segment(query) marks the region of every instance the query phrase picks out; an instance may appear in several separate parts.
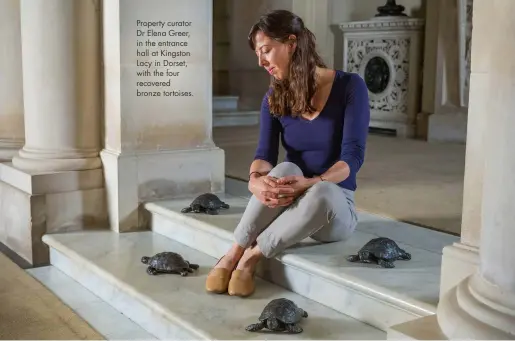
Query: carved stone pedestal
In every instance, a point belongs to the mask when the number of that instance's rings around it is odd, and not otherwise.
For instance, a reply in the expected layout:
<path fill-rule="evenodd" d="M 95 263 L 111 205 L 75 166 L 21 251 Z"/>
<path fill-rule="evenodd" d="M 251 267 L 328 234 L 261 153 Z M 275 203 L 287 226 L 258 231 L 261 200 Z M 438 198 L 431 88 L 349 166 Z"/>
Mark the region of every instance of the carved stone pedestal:
<path fill-rule="evenodd" d="M 213 14 L 213 2 L 209 0 L 172 1 L 166 0 L 141 1 L 137 0 L 114 0 L 103 2 L 103 20 L 104 62 L 106 73 L 104 80 L 106 111 L 105 145 L 101 154 L 106 184 L 108 209 L 111 229 L 118 232 L 128 232 L 147 228 L 147 222 L 142 203 L 209 192 L 224 192 L 224 151 L 216 146 L 212 139 L 213 114 L 212 83 L 212 56 L 211 37 Z M 170 49 L 161 47 L 171 43 L 180 43 L 184 45 L 179 49 Z M 158 23 L 149 31 L 144 23 Z"/>
<path fill-rule="evenodd" d="M 399 137 L 413 137 L 415 121 L 419 108 L 421 85 L 420 77 L 421 71 L 421 51 L 424 20 L 405 17 L 379 17 L 368 21 L 349 22 L 340 24 L 340 28 L 343 32 L 344 46 L 344 71 L 355 73 L 359 74 L 365 81 L 369 90 L 371 117 L 370 127 L 394 130 Z"/>

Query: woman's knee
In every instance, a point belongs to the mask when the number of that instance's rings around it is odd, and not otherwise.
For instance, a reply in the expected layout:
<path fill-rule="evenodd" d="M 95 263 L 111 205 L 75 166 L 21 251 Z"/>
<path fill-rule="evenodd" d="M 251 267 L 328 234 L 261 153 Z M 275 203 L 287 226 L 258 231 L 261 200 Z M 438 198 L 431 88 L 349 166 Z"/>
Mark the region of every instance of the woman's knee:
<path fill-rule="evenodd" d="M 339 189 L 338 185 L 328 181 L 320 181 L 312 186 L 310 189 L 311 192 L 314 192 L 315 195 L 324 196 L 331 192 L 332 192 L 336 189 Z"/>
<path fill-rule="evenodd" d="M 358 221 L 352 206 L 346 209 L 341 209 L 334 212 L 330 223 L 320 229 L 311 236 L 311 238 L 319 242 L 325 243 L 338 242 L 344 241 L 350 238 L 354 232 L 357 226 Z"/>
<path fill-rule="evenodd" d="M 335 204 L 343 198 L 343 194 L 340 188 L 335 184 L 330 182 L 322 181 L 317 183 L 308 189 L 305 193 L 303 200 L 313 201 L 313 204 L 319 205 L 330 206 Z"/>
<path fill-rule="evenodd" d="M 271 170 L 269 174 L 270 176 L 279 177 L 294 175 L 302 176 L 303 174 L 302 170 L 295 164 L 291 162 L 282 162 L 277 165 Z"/>

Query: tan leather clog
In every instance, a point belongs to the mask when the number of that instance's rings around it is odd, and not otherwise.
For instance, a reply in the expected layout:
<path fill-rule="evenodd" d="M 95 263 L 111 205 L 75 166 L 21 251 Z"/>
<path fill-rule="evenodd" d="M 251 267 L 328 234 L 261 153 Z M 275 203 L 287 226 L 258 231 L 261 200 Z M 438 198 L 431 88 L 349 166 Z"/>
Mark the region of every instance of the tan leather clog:
<path fill-rule="evenodd" d="M 230 281 L 229 280 L 228 291 L 229 295 L 234 296 L 246 297 L 251 295 L 255 290 L 254 273 L 249 272 L 236 269 L 232 273 Z"/>
<path fill-rule="evenodd" d="M 227 292 L 229 283 L 231 276 L 232 271 L 224 268 L 213 268 L 209 273 L 206 279 L 205 287 L 206 291 L 213 293 L 221 294 Z M 218 264 L 223 257 L 216 263 Z"/>

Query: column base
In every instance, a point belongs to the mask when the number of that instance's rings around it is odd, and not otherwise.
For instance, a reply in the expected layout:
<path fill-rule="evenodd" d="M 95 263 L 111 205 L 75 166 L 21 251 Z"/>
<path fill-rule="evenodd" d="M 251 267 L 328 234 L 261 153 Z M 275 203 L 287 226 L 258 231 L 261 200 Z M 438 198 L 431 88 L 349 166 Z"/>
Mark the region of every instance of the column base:
<path fill-rule="evenodd" d="M 18 154 L 13 157 L 12 160 L 13 165 L 18 169 L 30 172 L 44 172 L 67 171 L 75 171 L 97 169 L 102 167 L 101 159 L 98 157 L 98 153 L 88 153 L 85 155 L 77 153 L 57 152 L 34 152 L 21 149 Z"/>
<path fill-rule="evenodd" d="M 452 244 L 443 248 L 441 271 L 440 294 L 440 301 L 451 290 L 462 281 L 477 271 L 479 267 L 479 252 L 478 248 L 459 243 Z M 387 336 L 388 340 L 447 340 L 449 339 L 442 331 L 438 322 L 437 315 L 430 315 L 400 324 L 392 326 L 388 329 Z"/>
<path fill-rule="evenodd" d="M 106 184 L 110 222 L 111 229 L 117 232 L 128 232 L 138 230 L 148 229 L 148 217 L 142 207 L 145 202 L 189 196 L 207 192 L 218 193 L 224 192 L 225 166 L 225 155 L 223 150 L 217 147 L 202 149 L 153 152 L 127 154 L 104 150 L 101 153 Z"/>
<path fill-rule="evenodd" d="M 430 142 L 442 142 L 465 143 L 467 135 L 467 124 L 468 116 L 466 112 L 454 112 L 450 113 L 433 114 L 428 117 L 427 136 L 427 140 Z"/>
<path fill-rule="evenodd" d="M 16 156 L 18 152 L 18 149 L 14 149 L 0 148 L 0 162 L 11 162 L 14 156 Z"/>
<path fill-rule="evenodd" d="M 45 233 L 64 232 L 88 229 L 107 228 L 108 221 L 102 171 L 101 169 L 82 171 L 35 173 L 27 173 L 16 168 L 10 163 L 1 163 L 0 168 L 0 242 L 24 259 L 33 266 L 45 265 L 49 263 L 48 247 L 40 240 Z"/>
<path fill-rule="evenodd" d="M 439 302 L 437 313 L 438 323 L 443 333 L 450 339 L 466 339 L 485 340 L 489 339 L 504 340 L 515 340 L 515 296 L 511 293 L 503 292 L 497 287 L 486 281 L 478 272 L 477 273 L 468 277 L 446 293 Z"/>
<path fill-rule="evenodd" d="M 23 146 L 24 142 L 23 140 L 16 140 L 0 139 L 0 162 L 10 162 L 13 158 Z"/>
<path fill-rule="evenodd" d="M 440 298 L 441 300 L 445 293 L 457 285 L 463 280 L 477 271 L 479 267 L 479 248 L 470 246 L 460 243 L 455 243 L 443 248 L 442 262 L 441 267 L 440 294 Z"/>

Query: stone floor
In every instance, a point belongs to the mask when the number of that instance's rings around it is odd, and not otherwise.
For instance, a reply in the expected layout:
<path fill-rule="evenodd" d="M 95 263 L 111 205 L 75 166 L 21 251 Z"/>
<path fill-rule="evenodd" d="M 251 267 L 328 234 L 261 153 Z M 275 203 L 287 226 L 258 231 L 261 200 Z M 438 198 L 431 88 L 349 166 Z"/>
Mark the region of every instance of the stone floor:
<path fill-rule="evenodd" d="M 78 315 L 108 340 L 146 340 L 157 339 L 147 332 L 120 312 L 115 309 L 83 286 L 53 266 L 46 266 L 34 268 L 26 261 L 4 245 L 0 243 L 0 253 L 6 256 L 18 266 L 23 269 L 40 282 Z"/>
<path fill-rule="evenodd" d="M 103 337 L 75 312 L 38 281 L 31 276 L 2 252 L 0 254 L 0 340 L 32 340 L 37 339 L 46 340 L 50 339 L 61 340 L 79 339 L 84 340 L 99 340 Z"/>

